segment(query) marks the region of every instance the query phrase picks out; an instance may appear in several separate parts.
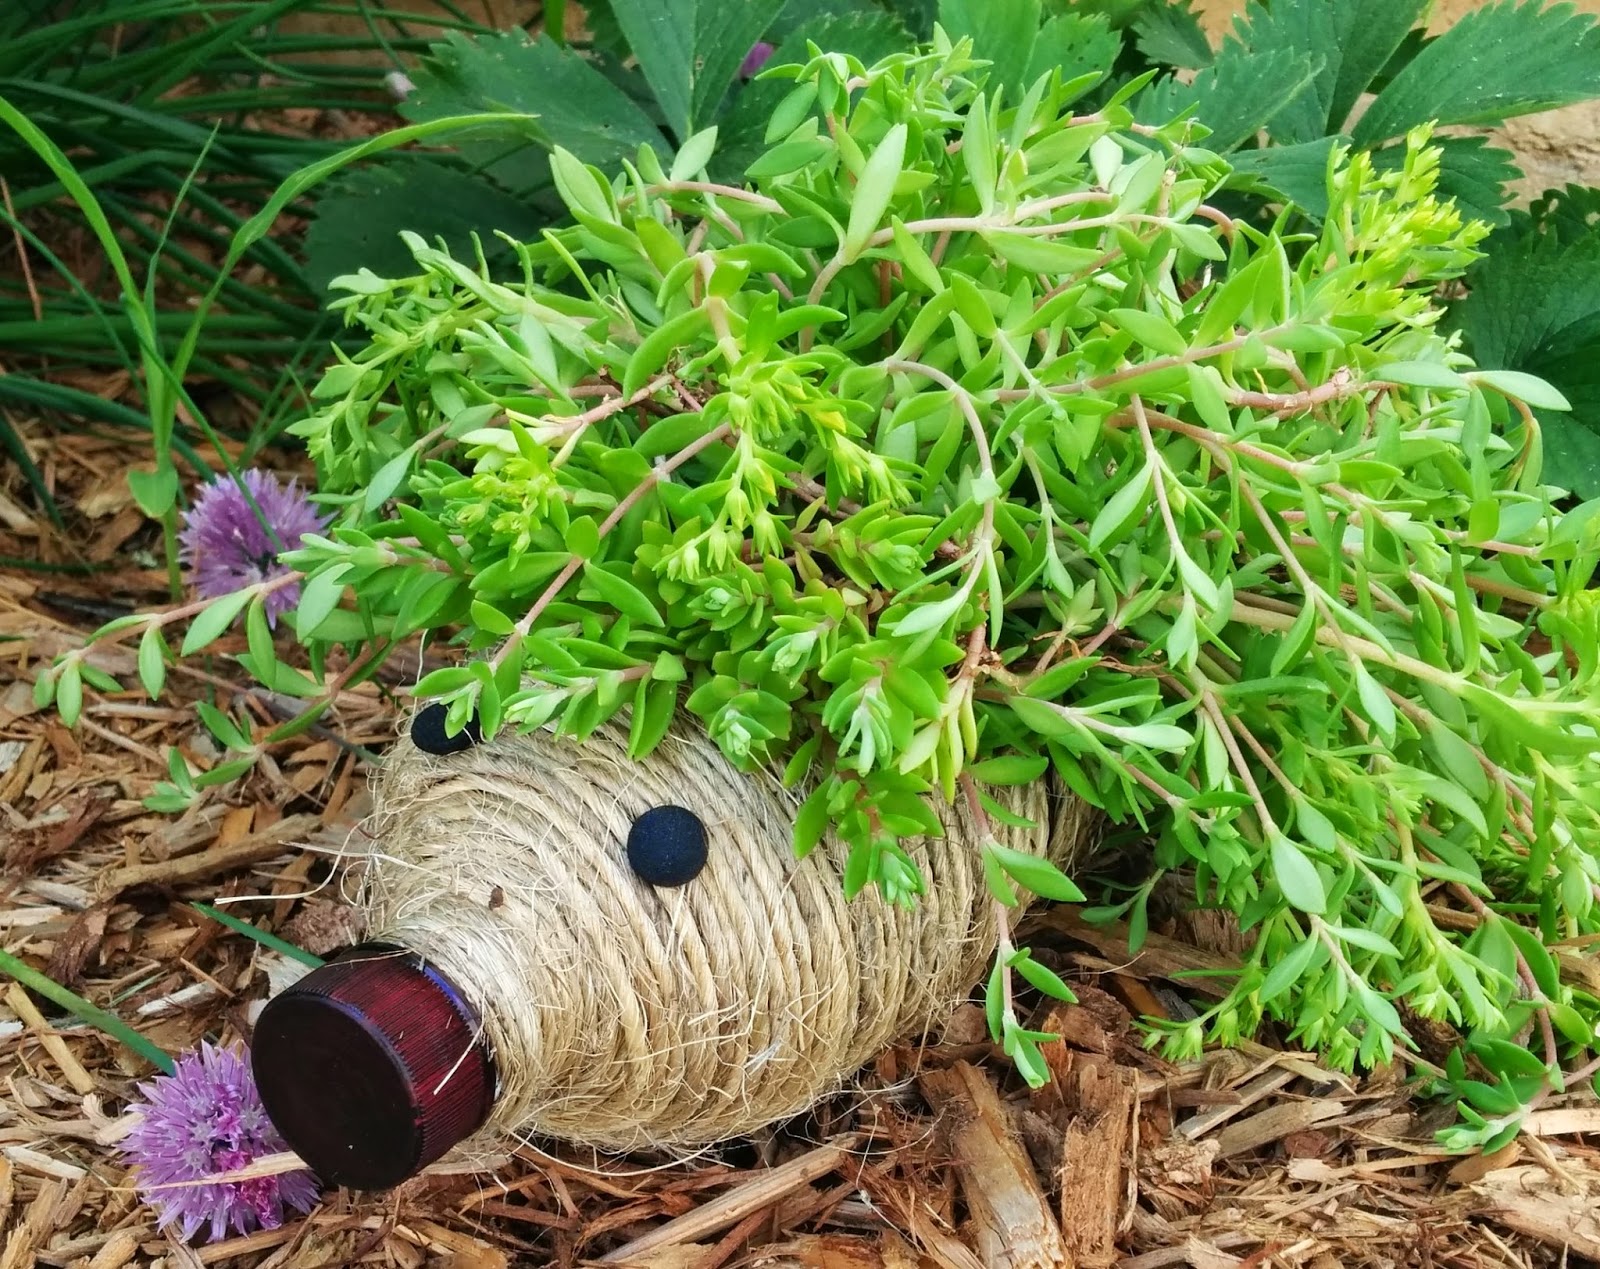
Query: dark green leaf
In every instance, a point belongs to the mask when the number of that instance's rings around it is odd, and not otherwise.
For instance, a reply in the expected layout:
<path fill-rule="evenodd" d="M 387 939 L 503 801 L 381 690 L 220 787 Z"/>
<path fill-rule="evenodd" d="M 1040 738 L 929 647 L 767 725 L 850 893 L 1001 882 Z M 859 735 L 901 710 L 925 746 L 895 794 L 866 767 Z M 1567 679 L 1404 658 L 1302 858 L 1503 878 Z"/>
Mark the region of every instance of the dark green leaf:
<path fill-rule="evenodd" d="M 593 589 L 602 601 L 636 622 L 661 628 L 666 624 L 660 613 L 645 593 L 619 572 L 590 561 L 585 564 L 583 575 L 585 584 Z"/>
<path fill-rule="evenodd" d="M 609 0 L 609 7 L 660 104 L 668 124 L 679 139 L 684 139 L 708 122 L 747 54 L 781 8 L 783 0 L 673 0 Z"/>
<path fill-rule="evenodd" d="M 1160 80 L 1136 101 L 1137 113 L 1142 120 L 1156 124 L 1166 123 L 1193 106 L 1199 121 L 1212 131 L 1204 143 L 1207 148 L 1226 154 L 1267 126 L 1312 83 L 1322 64 L 1321 58 L 1285 48 L 1254 50 L 1232 38 L 1224 42 L 1213 64 L 1186 85 L 1171 77 Z"/>
<path fill-rule="evenodd" d="M 1544 0 L 1500 0 L 1467 13 L 1440 36 L 1426 45 L 1383 89 L 1354 125 L 1352 136 L 1362 146 L 1397 137 L 1419 124 L 1489 124 L 1514 116 L 1547 110 L 1600 95 L 1600 31 L 1593 18 L 1568 5 L 1545 6 Z"/>
<path fill-rule="evenodd" d="M 1211 45 L 1199 20 L 1188 0 L 1156 0 L 1143 8 L 1133 23 L 1135 41 L 1139 49 L 1150 62 L 1182 69 L 1199 70 L 1211 65 L 1214 55 Z"/>
<path fill-rule="evenodd" d="M 540 133 L 551 145 L 561 145 L 588 163 L 608 168 L 646 144 L 662 155 L 672 149 L 648 114 L 576 51 L 546 39 L 532 39 L 521 29 L 469 38 L 453 31 L 411 75 L 416 87 L 400 110 L 410 120 L 423 121 L 481 112 L 518 111 L 537 117 Z M 550 184 L 546 155 L 508 130 L 484 130 L 457 148 L 501 187 L 518 193 Z"/>
<path fill-rule="evenodd" d="M 938 21 L 953 41 L 969 37 L 973 42 L 974 56 L 992 63 L 988 81 L 992 90 L 1003 88 L 1013 103 L 1020 98 L 1040 28 L 1041 0 L 939 0 Z M 998 93 L 990 91 L 991 100 Z"/>
<path fill-rule="evenodd" d="M 470 254 L 475 235 L 491 264 L 507 258 L 510 248 L 495 234 L 504 233 L 519 241 L 535 239 L 548 218 L 525 197 L 514 196 L 483 179 L 437 162 L 409 157 L 357 169 L 319 199 L 305 237 L 306 274 L 312 286 L 325 293 L 332 280 L 363 266 L 386 278 L 415 272 L 415 260 L 399 236 L 404 229 L 416 232 L 431 244 L 441 240 L 454 257 Z"/>
<path fill-rule="evenodd" d="M 1053 863 L 1047 859 L 991 843 L 986 849 L 1010 878 L 1039 897 L 1062 902 L 1083 902 L 1085 897 L 1079 888 Z"/>

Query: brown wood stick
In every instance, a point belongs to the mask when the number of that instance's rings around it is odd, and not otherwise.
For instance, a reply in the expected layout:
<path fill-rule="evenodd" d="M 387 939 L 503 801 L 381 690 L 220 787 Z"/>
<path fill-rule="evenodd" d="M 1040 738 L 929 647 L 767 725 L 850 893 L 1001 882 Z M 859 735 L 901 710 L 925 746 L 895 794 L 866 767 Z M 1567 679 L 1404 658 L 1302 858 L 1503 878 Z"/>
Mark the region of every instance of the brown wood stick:
<path fill-rule="evenodd" d="M 600 1258 L 599 1263 L 625 1263 L 660 1247 L 697 1241 L 706 1236 L 720 1231 L 773 1204 L 796 1189 L 832 1172 L 848 1160 L 849 1152 L 844 1144 L 831 1143 L 820 1146 L 777 1167 L 762 1173 L 696 1209 L 666 1223 Z"/>
<path fill-rule="evenodd" d="M 75 1091 L 81 1096 L 94 1092 L 97 1086 L 95 1081 L 73 1055 L 63 1039 L 39 1012 L 19 983 L 11 983 L 6 998 L 8 1006 L 29 1029 L 36 1033 L 42 1045 Z"/>
<path fill-rule="evenodd" d="M 291 839 L 312 834 L 322 827 L 320 818 L 314 815 L 289 816 L 261 832 L 243 838 L 224 847 L 209 849 L 165 861 L 112 868 L 101 875 L 98 885 L 100 897 L 108 897 L 136 887 L 148 885 L 175 885 L 194 881 L 222 872 L 263 861 L 282 854 Z"/>

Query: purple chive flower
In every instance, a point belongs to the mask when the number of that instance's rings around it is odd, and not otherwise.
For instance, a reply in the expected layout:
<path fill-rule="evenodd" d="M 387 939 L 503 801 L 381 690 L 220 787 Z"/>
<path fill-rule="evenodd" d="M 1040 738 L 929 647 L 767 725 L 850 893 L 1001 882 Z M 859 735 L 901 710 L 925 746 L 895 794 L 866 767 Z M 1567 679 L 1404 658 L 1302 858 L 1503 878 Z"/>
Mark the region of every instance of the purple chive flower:
<path fill-rule="evenodd" d="M 224 1238 L 230 1226 L 239 1234 L 281 1226 L 286 1207 L 305 1213 L 315 1204 L 320 1187 L 306 1169 L 243 1181 L 185 1184 L 244 1167 L 264 1156 L 284 1152 L 288 1148 L 267 1118 L 248 1064 L 238 1051 L 205 1044 L 177 1059 L 175 1072 L 138 1085 L 147 1102 L 134 1109 L 138 1122 L 120 1146 L 137 1168 L 136 1184 L 142 1198 L 156 1210 L 162 1230 L 177 1224 L 185 1241 L 209 1223 L 208 1241 Z"/>
<path fill-rule="evenodd" d="M 751 49 L 741 64 L 739 71 L 741 78 L 748 79 L 756 75 L 775 50 L 774 45 L 766 42 L 757 42 Z"/>
<path fill-rule="evenodd" d="M 218 480 L 206 486 L 187 514 L 181 535 L 181 558 L 190 565 L 201 599 L 217 598 L 291 571 L 278 562 L 280 552 L 299 548 L 303 535 L 320 531 L 326 523 L 294 480 L 285 486 L 275 477 L 253 468 L 242 472 L 242 482 L 278 540 L 267 531 L 240 487 L 231 480 Z M 300 587 L 294 582 L 269 593 L 263 606 L 273 626 L 278 616 L 296 606 Z"/>

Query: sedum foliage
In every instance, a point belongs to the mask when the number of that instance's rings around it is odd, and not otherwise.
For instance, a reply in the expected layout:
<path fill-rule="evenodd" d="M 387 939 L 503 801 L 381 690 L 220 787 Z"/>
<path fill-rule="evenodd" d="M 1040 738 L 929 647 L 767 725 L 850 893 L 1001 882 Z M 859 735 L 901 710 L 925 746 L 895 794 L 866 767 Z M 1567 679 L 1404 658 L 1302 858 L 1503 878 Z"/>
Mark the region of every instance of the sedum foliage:
<path fill-rule="evenodd" d="M 933 825 L 927 797 L 967 797 L 1003 817 L 986 788 L 1050 774 L 1154 842 L 1152 870 L 1097 913 L 1139 917 L 1161 874 L 1185 877 L 1196 903 L 1233 912 L 1253 941 L 1228 995 L 1194 1022 L 1152 1024 L 1171 1055 L 1248 1035 L 1266 1019 L 1342 1067 L 1389 1060 L 1420 1016 L 1529 1058 L 1472 1104 L 1462 1142 L 1515 1133 L 1515 1112 L 1589 1050 L 1600 1002 L 1562 977 L 1562 945 L 1600 930 L 1600 806 L 1593 771 L 1597 606 L 1586 586 L 1600 555 L 1594 504 L 1561 512 L 1541 470 L 1541 437 L 1530 411 L 1564 404 L 1537 378 L 1473 368 L 1441 331 L 1433 287 L 1467 269 L 1484 232 L 1435 195 L 1439 153 L 1419 127 L 1390 171 L 1335 150 L 1324 173 L 1329 214 L 1310 235 L 1252 227 L 1207 205 L 1232 173 L 1191 120 L 1140 124 L 1124 99 L 1073 113 L 1095 72 L 1002 95 L 966 41 L 933 43 L 868 66 L 832 53 L 770 72 L 790 81 L 743 186 L 704 180 L 716 136 L 697 133 L 667 169 L 648 147 L 607 173 L 556 149 L 551 171 L 572 220 L 514 249 L 514 281 L 410 237 L 413 271 L 342 277 L 338 306 L 368 342 L 329 368 L 299 424 L 336 525 L 291 558 L 306 580 L 293 627 L 311 655 L 308 679 L 254 635 L 244 665 L 269 687 L 314 697 L 331 664 L 363 664 L 418 630 L 454 637 L 463 663 L 427 675 L 415 690 L 484 729 L 554 727 L 577 738 L 620 716 L 642 755 L 686 709 L 736 764 L 777 764 L 815 784 L 795 827 L 800 852 L 830 826 L 852 847 L 845 887 L 913 904 L 927 883 L 906 843 Z M 1061 984 L 1005 942 L 989 987 L 991 1026 L 1030 1080 L 1044 1067 L 1012 1004 L 1009 969 L 1049 991 Z M 1059 874 L 985 847 L 994 900 L 1077 894 Z M 245 595 L 187 647 L 208 643 L 254 597 Z M 1435 919 L 1451 903 L 1471 921 Z"/>

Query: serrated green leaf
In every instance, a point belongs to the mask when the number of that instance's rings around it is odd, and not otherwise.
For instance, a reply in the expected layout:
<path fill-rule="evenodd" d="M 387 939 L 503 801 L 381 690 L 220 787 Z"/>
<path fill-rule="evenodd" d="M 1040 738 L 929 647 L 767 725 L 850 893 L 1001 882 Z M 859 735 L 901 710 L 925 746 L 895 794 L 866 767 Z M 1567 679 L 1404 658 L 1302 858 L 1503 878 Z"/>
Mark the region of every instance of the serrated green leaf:
<path fill-rule="evenodd" d="M 953 42 L 967 37 L 973 41 L 974 56 L 992 64 L 988 82 L 996 89 L 1004 88 L 1013 101 L 1020 97 L 1035 42 L 1041 29 L 1041 0 L 938 0 L 938 21 Z"/>
<path fill-rule="evenodd" d="M 1142 7 L 1132 25 L 1136 45 L 1147 60 L 1155 64 L 1199 71 L 1210 65 L 1214 58 L 1213 50 L 1199 19 L 1192 9 L 1188 0 L 1157 0 Z"/>
<path fill-rule="evenodd" d="M 1487 124 L 1523 114 L 1549 110 L 1600 95 L 1600 31 L 1593 18 L 1568 5 L 1545 7 L 1542 0 L 1500 0 L 1469 12 L 1427 45 L 1385 85 L 1354 125 L 1351 135 L 1359 146 L 1399 136 L 1419 124 L 1457 125 Z"/>
<path fill-rule="evenodd" d="M 670 127 L 681 138 L 706 123 L 738 71 L 740 64 L 782 7 L 782 0 L 680 0 L 670 5 L 654 0 L 610 0 L 609 8 L 661 106 Z"/>
<path fill-rule="evenodd" d="M 1223 154 L 1235 149 L 1272 123 L 1274 119 L 1310 85 L 1323 66 L 1322 57 L 1287 48 L 1253 49 L 1232 37 L 1224 42 L 1211 66 L 1199 72 L 1189 84 L 1180 83 L 1174 76 L 1160 80 L 1138 98 L 1136 113 L 1143 122 L 1162 124 L 1191 109 L 1212 134 L 1203 142 L 1206 148 Z"/>

